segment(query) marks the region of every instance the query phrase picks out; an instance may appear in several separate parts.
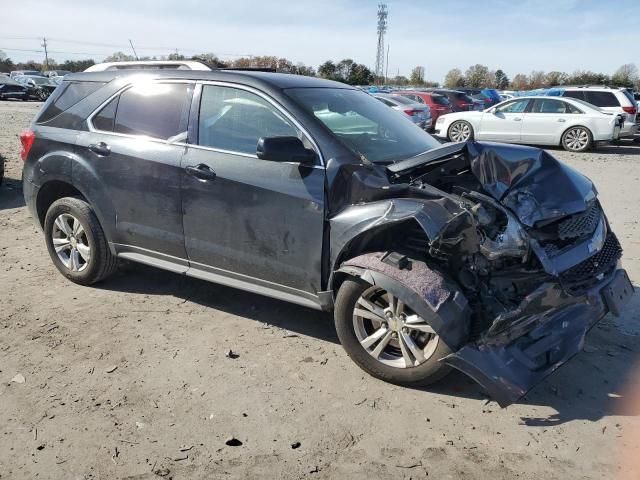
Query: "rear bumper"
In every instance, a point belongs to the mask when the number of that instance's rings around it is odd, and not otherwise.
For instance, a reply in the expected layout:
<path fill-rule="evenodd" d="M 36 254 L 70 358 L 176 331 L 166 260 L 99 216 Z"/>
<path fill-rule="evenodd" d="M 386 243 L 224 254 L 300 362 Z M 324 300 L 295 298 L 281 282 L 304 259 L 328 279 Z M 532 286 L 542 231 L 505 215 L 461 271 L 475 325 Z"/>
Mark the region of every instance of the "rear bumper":
<path fill-rule="evenodd" d="M 638 133 L 638 127 L 639 127 L 637 123 L 628 122 L 624 122 L 620 132 L 620 138 L 631 138 Z"/>
<path fill-rule="evenodd" d="M 474 379 L 504 408 L 521 398 L 534 386 L 582 350 L 586 333 L 609 312 L 619 315 L 619 307 L 632 296 L 633 288 L 624 269 L 619 269 L 598 285 L 578 297 L 567 294 L 559 284 L 545 284 L 526 297 L 515 311 L 515 315 L 502 322 L 495 322 L 491 329 L 477 341 L 464 347 L 442 360 Z"/>

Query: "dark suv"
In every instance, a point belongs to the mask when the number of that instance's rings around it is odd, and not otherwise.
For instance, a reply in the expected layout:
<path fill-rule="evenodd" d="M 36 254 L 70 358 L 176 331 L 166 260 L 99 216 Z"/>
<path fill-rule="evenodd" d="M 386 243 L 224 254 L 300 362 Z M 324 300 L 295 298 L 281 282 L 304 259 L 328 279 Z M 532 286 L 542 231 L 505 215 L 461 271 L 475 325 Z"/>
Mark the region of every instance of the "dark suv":
<path fill-rule="evenodd" d="M 407 386 L 437 381 L 453 366 L 480 382 L 501 405 L 508 405 L 581 349 L 586 331 L 609 311 L 617 315 L 634 290 L 619 263 L 621 248 L 600 206 L 593 183 L 540 149 L 500 144 L 464 143 L 441 145 L 424 131 L 368 94 L 340 83 L 305 77 L 259 72 L 115 71 L 69 75 L 44 105 L 29 131 L 23 133 L 24 193 L 29 209 L 43 231 L 53 264 L 69 279 L 85 286 L 105 279 L 123 258 L 334 313 L 337 336 L 357 365 L 378 378 Z"/>

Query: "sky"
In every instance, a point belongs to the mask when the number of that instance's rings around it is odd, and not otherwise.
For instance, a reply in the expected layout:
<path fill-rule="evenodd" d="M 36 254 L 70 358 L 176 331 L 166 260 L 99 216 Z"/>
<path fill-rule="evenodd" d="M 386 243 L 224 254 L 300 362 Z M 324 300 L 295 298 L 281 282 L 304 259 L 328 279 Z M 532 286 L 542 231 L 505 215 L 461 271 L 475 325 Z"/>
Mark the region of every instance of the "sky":
<path fill-rule="evenodd" d="M 13 61 L 44 60 L 40 37 L 47 37 L 51 57 L 59 62 L 69 59 L 93 58 L 97 61 L 117 50 L 132 53 L 128 43 L 130 38 L 140 55 L 165 55 L 177 50 L 185 55 L 211 51 L 226 60 L 248 55 L 274 55 L 316 67 L 325 61 L 351 58 L 374 69 L 377 43 L 377 0 L 268 0 L 227 1 L 209 0 L 0 0 L 3 18 L 0 22 L 0 47 Z M 409 75 L 414 66 L 425 66 L 425 79 L 442 81 L 447 71 L 455 67 L 464 71 L 470 65 L 481 63 L 492 69 L 502 68 L 510 77 L 535 70 L 572 72 L 579 69 L 611 73 L 624 63 L 636 63 L 640 68 L 640 0 L 477 0 L 387 0 L 389 15 L 386 42 L 389 46 L 389 76 Z"/>

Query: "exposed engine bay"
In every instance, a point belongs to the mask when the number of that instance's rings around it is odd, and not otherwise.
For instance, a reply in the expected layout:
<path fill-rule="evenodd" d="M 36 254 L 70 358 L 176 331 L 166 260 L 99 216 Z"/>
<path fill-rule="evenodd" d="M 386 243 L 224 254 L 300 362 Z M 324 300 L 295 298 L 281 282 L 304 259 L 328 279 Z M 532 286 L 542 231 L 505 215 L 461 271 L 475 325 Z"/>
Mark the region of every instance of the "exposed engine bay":
<path fill-rule="evenodd" d="M 524 395 L 531 387 L 580 350 L 587 330 L 609 311 L 616 314 L 634 290 L 625 273 L 619 266 L 622 250 L 597 199 L 596 189 L 589 180 L 556 160 L 543 150 L 506 145 L 470 143 L 448 144 L 417 157 L 387 165 L 385 170 L 390 186 L 381 188 L 370 178 L 362 178 L 362 185 L 353 189 L 360 197 L 360 208 L 367 208 L 368 202 L 387 203 L 382 222 L 378 216 L 367 228 L 383 223 L 394 224 L 412 218 L 412 228 L 393 230 L 392 249 L 409 258 L 420 258 L 454 282 L 459 291 L 450 298 L 463 296 L 467 303 L 463 314 L 458 308 L 455 319 L 439 319 L 440 334 L 456 352 L 443 360 L 466 373 L 483 385 L 502 406 L 507 405 Z M 365 264 L 380 275 L 393 275 L 387 267 L 373 268 L 369 260 L 348 261 L 347 268 Z M 381 193 L 397 198 L 382 202 Z M 368 198 L 369 186 L 377 188 L 372 198 Z M 424 207 L 416 207 L 410 199 L 419 200 Z M 376 245 L 369 244 L 364 250 L 376 250 Z M 607 296 L 606 287 L 616 291 Z M 451 324 L 465 322 L 465 328 Z M 403 261 L 395 258 L 398 269 Z M 380 261 L 390 263 L 384 255 Z M 338 228 L 341 214 L 335 220 Z"/>

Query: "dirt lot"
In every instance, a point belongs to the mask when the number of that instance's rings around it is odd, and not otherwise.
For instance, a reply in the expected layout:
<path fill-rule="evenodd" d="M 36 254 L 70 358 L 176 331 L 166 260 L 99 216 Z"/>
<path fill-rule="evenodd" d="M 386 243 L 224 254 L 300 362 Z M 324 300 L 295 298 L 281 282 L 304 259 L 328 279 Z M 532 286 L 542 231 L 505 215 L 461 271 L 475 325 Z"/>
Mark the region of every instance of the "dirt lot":
<path fill-rule="evenodd" d="M 48 257 L 42 237 L 26 211 L 20 189 L 21 164 L 17 134 L 28 125 L 40 104 L 0 101 L 0 152 L 7 160 L 7 181 L 0 188 L 0 478 L 87 478 L 313 478 L 564 479 L 618 478 L 621 451 L 636 459 L 640 449 L 630 432 L 640 428 L 640 404 L 624 405 L 628 382 L 638 382 L 640 363 L 640 294 L 621 320 L 608 317 L 589 334 L 586 350 L 527 395 L 520 403 L 502 410 L 461 374 L 454 374 L 431 390 L 412 390 L 389 385 L 364 375 L 342 352 L 327 314 L 138 265 L 124 265 L 116 275 L 93 289 L 73 285 L 58 274 Z M 585 154 L 552 153 L 592 178 L 599 188 L 601 200 L 625 249 L 624 263 L 636 285 L 640 282 L 640 145 L 624 144 Z M 229 437 L 241 440 L 242 446 L 226 446 Z M 230 348 L 240 356 L 232 360 L 224 355 Z"/>

